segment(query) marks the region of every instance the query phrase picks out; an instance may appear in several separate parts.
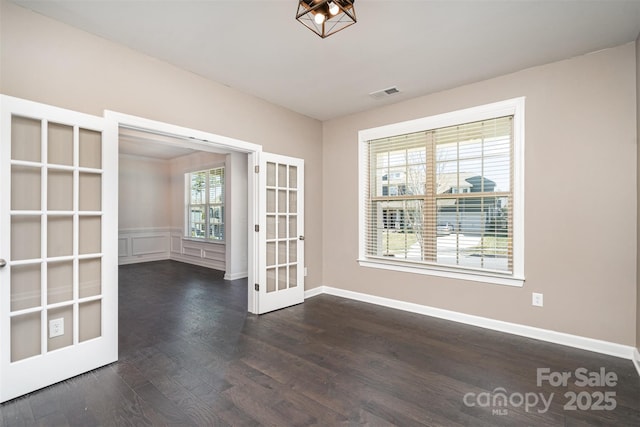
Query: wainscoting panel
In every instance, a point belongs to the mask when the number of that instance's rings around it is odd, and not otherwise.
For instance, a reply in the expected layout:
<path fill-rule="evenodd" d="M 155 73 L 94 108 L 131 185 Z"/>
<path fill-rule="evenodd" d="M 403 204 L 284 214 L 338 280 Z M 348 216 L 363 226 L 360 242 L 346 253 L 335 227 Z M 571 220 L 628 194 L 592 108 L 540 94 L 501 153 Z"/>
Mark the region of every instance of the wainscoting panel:
<path fill-rule="evenodd" d="M 135 237 L 131 239 L 132 249 L 132 255 L 136 256 L 143 255 L 166 254 L 167 240 L 168 236 L 164 235 L 155 235 L 153 236 L 147 236 Z"/>
<path fill-rule="evenodd" d="M 181 229 L 161 228 L 152 229 L 147 228 L 143 229 L 124 229 L 119 231 L 118 247 L 119 251 L 119 265 L 169 259 L 202 266 L 224 271 L 226 266 L 225 261 L 226 247 L 224 243 L 212 243 L 183 238 Z"/>
<path fill-rule="evenodd" d="M 208 248 L 204 249 L 203 254 L 203 258 L 210 260 L 220 261 L 225 259 L 225 245 L 212 245 Z"/>
<path fill-rule="evenodd" d="M 184 238 L 180 229 L 172 229 L 170 239 L 171 244 L 170 259 L 202 266 L 218 270 L 225 271 L 226 265 L 226 245 L 223 243 L 213 243 Z"/>
<path fill-rule="evenodd" d="M 118 240 L 118 255 L 122 260 L 122 257 L 128 257 L 129 255 L 129 248 L 128 244 L 129 240 L 128 237 L 123 237 L 120 233 Z"/>
<path fill-rule="evenodd" d="M 187 242 L 186 245 L 183 241 L 182 251 L 182 255 L 187 256 L 199 258 L 203 258 L 203 249 L 199 247 L 197 247 L 191 244 L 191 242 Z"/>
<path fill-rule="evenodd" d="M 174 254 L 179 255 L 181 254 L 182 240 L 182 236 L 179 234 L 176 235 L 172 234 L 171 237 L 171 246 L 170 250 L 173 257 Z"/>
<path fill-rule="evenodd" d="M 169 259 L 169 247 L 170 229 L 124 229 L 119 231 L 119 265 L 143 262 Z"/>

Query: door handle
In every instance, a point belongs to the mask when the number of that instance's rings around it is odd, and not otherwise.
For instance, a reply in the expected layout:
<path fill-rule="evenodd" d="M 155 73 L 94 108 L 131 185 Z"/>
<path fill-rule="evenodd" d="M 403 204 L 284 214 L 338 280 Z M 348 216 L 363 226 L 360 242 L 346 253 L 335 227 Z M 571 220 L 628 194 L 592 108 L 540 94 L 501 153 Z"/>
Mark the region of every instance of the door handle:
<path fill-rule="evenodd" d="M 0 268 L 5 267 L 6 265 L 6 260 L 2 259 L 0 259 Z"/>
<path fill-rule="evenodd" d="M 302 234 L 300 237 L 299 235 L 299 240 L 304 241 L 305 238 Z"/>

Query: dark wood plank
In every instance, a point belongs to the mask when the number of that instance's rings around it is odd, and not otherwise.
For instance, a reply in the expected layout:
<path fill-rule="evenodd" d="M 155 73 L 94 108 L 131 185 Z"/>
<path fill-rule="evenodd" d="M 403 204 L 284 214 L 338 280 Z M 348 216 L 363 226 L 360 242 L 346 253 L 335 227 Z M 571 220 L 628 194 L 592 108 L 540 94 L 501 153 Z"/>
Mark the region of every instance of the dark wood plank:
<path fill-rule="evenodd" d="M 35 425 L 35 419 L 29 402 L 30 398 L 29 396 L 25 396 L 13 400 L 13 401 L 6 403 L 0 407 L 0 412 L 2 415 L 3 425 L 24 427 Z"/>
<path fill-rule="evenodd" d="M 222 272 L 171 261 L 162 261 L 120 267 L 120 359 L 117 363 L 57 384 L 0 406 L 0 424 L 10 426 L 55 425 L 85 426 L 102 425 L 160 426 L 164 425 L 239 426 L 277 425 L 472 426 L 640 425 L 640 378 L 630 361 L 326 295 L 317 296 L 300 305 L 261 316 L 247 315 L 246 280 L 224 281 Z M 468 406 L 463 399 L 467 393 L 488 394 L 503 388 L 508 394 L 532 392 L 555 396 L 546 412 L 511 405 L 500 415 L 492 407 Z M 603 367 L 619 376 L 616 387 L 578 387 L 572 382 L 565 387 L 535 384 L 537 368 L 548 368 L 553 372 L 573 372 L 582 366 L 592 373 Z M 614 411 L 566 410 L 564 392 L 614 391 L 617 406 Z"/>

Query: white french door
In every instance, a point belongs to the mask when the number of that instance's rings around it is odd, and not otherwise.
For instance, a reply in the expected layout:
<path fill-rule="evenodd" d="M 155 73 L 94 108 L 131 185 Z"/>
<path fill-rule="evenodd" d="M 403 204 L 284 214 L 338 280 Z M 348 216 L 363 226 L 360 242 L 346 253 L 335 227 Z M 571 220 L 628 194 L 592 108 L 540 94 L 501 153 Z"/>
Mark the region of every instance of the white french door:
<path fill-rule="evenodd" d="M 258 177 L 258 183 L 260 203 L 259 215 L 258 298 L 258 314 L 264 313 L 304 302 L 304 160 L 262 152 L 260 156 L 260 165 Z"/>
<path fill-rule="evenodd" d="M 5 401 L 69 378 L 117 360 L 117 145 L 112 132 L 105 129 L 105 119 L 6 96 L 0 96 L 0 402 Z"/>

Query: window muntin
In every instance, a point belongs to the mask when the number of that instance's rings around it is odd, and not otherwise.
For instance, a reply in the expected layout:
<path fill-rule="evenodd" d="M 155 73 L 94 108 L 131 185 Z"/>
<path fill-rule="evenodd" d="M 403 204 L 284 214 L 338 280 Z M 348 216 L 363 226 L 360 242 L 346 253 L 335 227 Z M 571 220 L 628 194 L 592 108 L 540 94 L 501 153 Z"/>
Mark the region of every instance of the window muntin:
<path fill-rule="evenodd" d="M 514 113 L 481 120 L 379 138 L 365 138 L 364 165 L 368 175 L 364 185 L 362 257 L 367 260 L 422 266 L 493 274 L 514 276 Z"/>
<path fill-rule="evenodd" d="M 187 173 L 186 177 L 188 197 L 187 209 L 187 226 L 185 232 L 186 237 L 208 240 L 224 241 L 224 201 L 225 173 L 224 166 L 206 170 Z"/>

